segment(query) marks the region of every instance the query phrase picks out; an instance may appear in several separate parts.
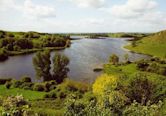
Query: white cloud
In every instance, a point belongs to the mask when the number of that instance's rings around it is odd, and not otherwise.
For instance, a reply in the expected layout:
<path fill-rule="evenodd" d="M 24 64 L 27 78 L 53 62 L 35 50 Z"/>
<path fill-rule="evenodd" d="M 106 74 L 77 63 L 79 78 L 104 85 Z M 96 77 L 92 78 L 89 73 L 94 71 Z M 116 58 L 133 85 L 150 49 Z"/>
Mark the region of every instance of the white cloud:
<path fill-rule="evenodd" d="M 105 2 L 105 0 L 69 0 L 72 2 L 76 4 L 80 7 L 88 7 L 99 8 L 103 6 Z"/>
<path fill-rule="evenodd" d="M 0 11 L 5 11 L 10 9 L 11 8 L 16 8 L 15 1 L 13 0 L 0 0 Z"/>
<path fill-rule="evenodd" d="M 129 0 L 123 5 L 114 5 L 110 10 L 109 8 L 109 12 L 113 15 L 117 17 L 124 18 L 136 18 L 143 15 L 146 15 L 147 12 L 153 12 L 153 10 L 155 10 L 157 6 L 157 3 L 153 0 Z"/>
<path fill-rule="evenodd" d="M 126 30 L 132 30 L 139 31 L 143 30 L 148 31 L 158 30 L 166 28 L 166 13 L 163 12 L 159 10 L 157 1 L 153 0 L 127 0 L 125 4 L 115 5 L 109 8 L 102 8 L 101 10 L 106 12 L 110 14 L 110 17 L 114 18 L 112 20 L 118 21 L 117 26 L 120 25 L 120 29 L 117 30 L 123 29 L 122 30 L 128 29 Z"/>
<path fill-rule="evenodd" d="M 30 0 L 25 0 L 23 10 L 24 8 L 24 14 L 30 16 L 30 17 L 41 18 L 55 17 L 56 15 L 55 8 L 49 6 L 43 5 L 39 5 L 35 4 Z"/>

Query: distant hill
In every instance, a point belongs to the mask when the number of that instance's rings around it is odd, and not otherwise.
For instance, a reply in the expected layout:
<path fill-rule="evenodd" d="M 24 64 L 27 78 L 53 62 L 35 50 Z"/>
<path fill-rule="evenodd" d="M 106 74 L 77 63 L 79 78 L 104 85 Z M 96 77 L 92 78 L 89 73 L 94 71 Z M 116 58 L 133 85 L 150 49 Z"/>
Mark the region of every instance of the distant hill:
<path fill-rule="evenodd" d="M 142 39 L 135 42 L 133 41 L 131 45 L 125 47 L 133 51 L 141 53 L 148 54 L 154 56 L 160 57 L 162 58 L 166 58 L 166 30 L 163 31 L 159 32 L 158 32 L 146 37 L 142 38 Z"/>

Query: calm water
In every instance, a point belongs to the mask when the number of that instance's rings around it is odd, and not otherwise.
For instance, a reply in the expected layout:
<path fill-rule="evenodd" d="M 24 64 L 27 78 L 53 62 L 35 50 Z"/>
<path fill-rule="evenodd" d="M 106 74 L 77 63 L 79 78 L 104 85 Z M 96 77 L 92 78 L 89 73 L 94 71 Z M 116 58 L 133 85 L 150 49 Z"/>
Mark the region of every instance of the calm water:
<path fill-rule="evenodd" d="M 113 39 L 110 38 L 106 39 L 86 39 L 72 40 L 72 44 L 71 47 L 64 50 L 58 51 L 59 52 L 69 57 L 70 61 L 69 68 L 70 68 L 69 77 L 74 80 L 81 81 L 91 82 L 100 74 L 98 73 L 93 72 L 94 67 L 100 67 L 104 64 L 102 63 L 107 63 L 108 61 L 109 56 L 113 53 L 117 54 L 120 58 L 121 62 L 122 60 L 123 62 L 124 54 L 129 54 L 129 57 L 131 61 L 133 61 L 144 58 L 148 58 L 148 56 L 134 53 L 132 53 L 122 48 L 123 46 L 127 44 L 127 40 L 126 42 L 125 39 Z M 6 78 L 7 77 L 13 77 L 16 79 L 20 79 L 21 76 L 26 75 L 32 77 L 35 82 L 35 73 L 32 62 L 32 57 L 36 54 L 29 54 L 27 55 L 17 56 L 13 56 L 4 62 L 0 62 L 0 77 Z M 52 57 L 56 51 L 55 51 L 51 53 Z"/>

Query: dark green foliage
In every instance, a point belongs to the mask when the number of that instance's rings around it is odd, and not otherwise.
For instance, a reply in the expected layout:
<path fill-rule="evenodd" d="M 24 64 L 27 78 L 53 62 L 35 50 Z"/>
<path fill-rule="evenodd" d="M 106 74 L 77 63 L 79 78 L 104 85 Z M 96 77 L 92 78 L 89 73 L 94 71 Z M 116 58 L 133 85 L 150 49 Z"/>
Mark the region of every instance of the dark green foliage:
<path fill-rule="evenodd" d="M 142 71 L 145 71 L 149 65 L 147 62 L 148 61 L 142 60 L 137 63 L 137 68 Z"/>
<path fill-rule="evenodd" d="M 56 83 L 61 83 L 64 79 L 65 78 L 67 77 L 67 73 L 69 72 L 69 68 L 66 66 L 69 64 L 69 60 L 66 56 L 62 55 L 61 55 L 58 53 L 56 53 L 53 59 L 53 80 L 56 80 L 58 82 Z"/>
<path fill-rule="evenodd" d="M 44 85 L 40 83 L 36 83 L 33 88 L 34 91 L 45 91 L 45 86 Z"/>
<path fill-rule="evenodd" d="M 123 111 L 123 116 L 160 116 L 160 111 L 159 111 L 162 105 L 162 104 L 160 101 L 159 103 L 150 105 L 150 104 L 145 105 L 141 105 L 141 104 L 134 101 L 131 105 L 127 106 Z"/>
<path fill-rule="evenodd" d="M 46 92 L 56 89 L 57 84 L 56 81 L 52 80 L 53 81 L 48 81 L 44 83 L 45 89 L 45 91 L 48 91 Z"/>
<path fill-rule="evenodd" d="M 25 39 L 18 39 L 15 43 L 15 45 L 19 46 L 21 49 L 32 49 L 33 48 L 33 44 L 32 41 Z"/>
<path fill-rule="evenodd" d="M 44 98 L 55 98 L 53 99 L 57 98 L 57 92 L 56 91 L 52 91 L 50 92 L 46 94 L 45 94 Z"/>
<path fill-rule="evenodd" d="M 20 88 L 20 86 L 21 86 L 23 82 L 22 82 L 18 80 L 12 80 L 12 87 L 15 88 Z"/>
<path fill-rule="evenodd" d="M 21 47 L 17 45 L 16 44 L 13 48 L 14 51 L 20 51 L 21 49 Z"/>
<path fill-rule="evenodd" d="M 19 88 L 29 90 L 33 90 L 34 83 L 28 82 L 23 82 L 20 86 Z"/>
<path fill-rule="evenodd" d="M 25 33 L 23 37 L 30 39 L 37 38 L 41 37 L 40 36 L 40 34 L 36 32 L 28 32 L 26 33 Z"/>
<path fill-rule="evenodd" d="M 64 38 L 60 37 L 56 37 L 52 36 L 53 37 L 49 37 L 45 39 L 45 38 L 41 40 L 43 40 L 42 44 L 43 42 L 43 47 L 64 47 L 66 44 L 66 40 Z"/>
<path fill-rule="evenodd" d="M 7 33 L 7 35 L 10 39 L 11 38 L 15 37 L 13 33 Z"/>
<path fill-rule="evenodd" d="M 33 48 L 33 44 L 31 40 L 23 39 L 10 39 L 4 38 L 6 39 L 2 39 L 0 42 L 0 47 L 2 47 L 0 48 L 5 47 L 7 50 L 12 51 L 17 48 L 17 50 L 19 46 L 20 49 L 32 49 Z"/>
<path fill-rule="evenodd" d="M 12 84 L 11 81 L 7 81 L 5 84 L 5 86 L 7 89 L 11 89 L 10 88 Z"/>
<path fill-rule="evenodd" d="M 43 81 L 48 81 L 52 80 L 52 77 L 50 73 L 50 68 L 51 70 L 50 63 L 51 65 L 50 57 L 50 53 L 49 51 L 45 51 L 43 52 L 38 52 L 34 58 L 33 59 L 33 63 L 36 73 L 37 80 L 38 79 L 43 79 Z"/>
<path fill-rule="evenodd" d="M 127 97 L 129 97 L 131 101 L 131 102 L 135 100 L 139 103 L 143 104 L 141 105 L 147 105 L 145 104 L 149 101 L 153 101 L 152 97 L 153 95 L 154 90 L 156 86 L 152 81 L 148 80 L 149 79 L 145 76 L 147 75 L 141 74 L 137 74 L 131 81 L 129 84 L 130 85 L 126 88 L 128 88 Z"/>
<path fill-rule="evenodd" d="M 7 82 L 13 80 L 11 79 L 0 78 L 0 85 L 3 85 Z"/>
<path fill-rule="evenodd" d="M 144 61 L 146 60 L 142 60 L 137 63 L 137 68 L 142 71 L 145 71 L 154 73 L 166 76 L 166 65 L 164 64 L 166 64 L 165 60 L 161 60 L 156 58 L 154 59 L 149 60 L 151 61 L 148 60 Z"/>
<path fill-rule="evenodd" d="M 24 82 L 32 82 L 30 77 L 25 76 L 23 77 L 22 77 L 21 81 Z"/>
<path fill-rule="evenodd" d="M 67 77 L 67 74 L 69 70 L 66 66 L 69 64 L 69 60 L 66 56 L 58 54 L 59 53 L 56 53 L 53 59 L 53 71 L 52 75 L 50 71 L 51 70 L 51 66 L 50 53 L 49 51 L 46 51 L 42 52 L 38 52 L 34 58 L 33 59 L 33 63 L 36 71 L 36 75 L 38 79 L 43 79 L 43 81 L 47 81 L 54 80 L 58 83 L 61 83 L 64 79 L 65 78 Z"/>
<path fill-rule="evenodd" d="M 116 54 L 112 54 L 109 59 L 109 62 L 113 64 L 113 65 L 117 65 L 119 62 L 119 58 Z"/>
<path fill-rule="evenodd" d="M 5 37 L 6 33 L 5 32 L 0 30 L 0 39 Z"/>
<path fill-rule="evenodd" d="M 5 49 L 0 49 L 0 61 L 4 61 L 4 60 L 8 59 L 8 55 Z"/>
<path fill-rule="evenodd" d="M 97 101 L 96 100 L 92 100 L 89 102 L 87 104 L 80 100 L 77 100 L 75 95 L 72 94 L 67 100 L 66 105 L 65 109 L 66 107 L 65 115 L 68 116 L 76 116 L 74 115 L 79 116 L 113 116 L 113 114 L 110 108 L 108 107 L 106 107 L 102 105 L 97 104 Z"/>

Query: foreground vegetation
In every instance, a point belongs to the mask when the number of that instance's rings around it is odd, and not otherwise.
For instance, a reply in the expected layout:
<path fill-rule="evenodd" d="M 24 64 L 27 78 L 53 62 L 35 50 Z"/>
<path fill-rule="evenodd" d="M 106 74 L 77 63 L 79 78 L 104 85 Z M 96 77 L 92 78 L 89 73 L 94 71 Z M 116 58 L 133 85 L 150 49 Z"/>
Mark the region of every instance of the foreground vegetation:
<path fill-rule="evenodd" d="M 37 53 L 35 57 L 34 55 L 33 61 L 36 72 L 36 77 L 43 80 L 43 82 L 35 83 L 37 82 L 32 82 L 30 77 L 24 77 L 20 80 L 6 79 L 0 79 L 0 92 L 0 102 L 1 100 L 0 109 L 0 113 L 4 115 L 10 114 L 15 116 L 30 115 L 35 115 L 44 116 L 42 115 L 57 116 L 65 115 L 68 116 L 102 116 L 100 115 L 107 116 L 153 116 L 166 115 L 166 110 L 165 112 L 166 104 L 166 60 L 157 58 L 152 58 L 148 60 L 143 60 L 136 62 L 131 63 L 129 58 L 125 55 L 126 62 L 120 64 L 118 56 L 115 54 L 111 55 L 108 64 L 104 64 L 104 72 L 101 76 L 96 79 L 94 83 L 90 85 L 85 83 L 72 81 L 67 78 L 67 74 L 68 70 L 67 65 L 69 63 L 69 59 L 65 56 L 56 53 L 53 59 L 52 58 L 53 64 L 51 67 L 50 60 L 50 55 L 49 51 L 46 51 Z M 51 69 L 54 72 L 50 72 Z"/>
<path fill-rule="evenodd" d="M 145 37 L 139 40 L 135 41 L 132 42 L 131 45 L 125 47 L 133 51 L 141 53 L 148 54 L 154 56 L 160 57 L 161 58 L 165 58 L 166 56 L 166 31 L 163 31 L 156 33 L 152 35 Z"/>
<path fill-rule="evenodd" d="M 0 79 L 0 115 L 5 116 L 35 116 L 33 115 L 42 116 L 111 116 L 162 116 L 166 115 L 166 59 L 164 58 L 153 57 L 147 60 L 142 60 L 134 62 L 130 62 L 129 56 L 127 54 L 124 56 L 125 62 L 119 62 L 119 58 L 116 54 L 112 54 L 109 59 L 108 63 L 104 65 L 103 74 L 96 79 L 93 84 L 88 84 L 81 82 L 76 82 L 68 79 L 67 74 L 69 71 L 68 65 L 70 61 L 67 56 L 56 53 L 51 60 L 49 49 L 41 52 L 37 52 L 33 58 L 33 62 L 34 68 L 36 72 L 36 78 L 42 82 L 32 82 L 30 77 L 24 76 L 21 80 L 7 79 Z M 52 39 L 48 39 L 48 41 L 42 40 L 40 37 L 37 39 L 28 40 L 25 45 L 32 43 L 33 47 L 28 49 L 29 45 L 24 49 L 26 50 L 30 50 L 34 48 L 34 43 L 38 43 L 36 47 L 40 44 L 39 49 L 44 47 L 43 44 L 48 43 L 54 46 Z M 19 52 L 5 47 L 9 47 L 11 43 L 7 41 L 13 41 L 12 39 L 7 40 L 1 36 L 2 40 L 1 41 L 2 43 L 6 41 L 8 43 L 1 48 L 2 60 L 5 54 L 13 52 Z M 135 47 L 139 46 L 139 42 L 145 40 L 140 38 L 146 35 L 140 35 L 140 37 L 137 37 L 132 45 Z M 21 45 L 23 44 L 18 44 L 21 39 L 15 40 L 14 37 L 14 49 L 16 45 Z M 159 49 L 163 49 L 161 45 Z M 20 51 L 24 50 L 22 47 Z M 160 36 L 163 34 L 159 34 Z M 153 35 L 152 37 L 157 35 Z M 155 42 L 159 40 L 157 39 Z M 165 41 L 165 39 L 161 42 Z"/>

